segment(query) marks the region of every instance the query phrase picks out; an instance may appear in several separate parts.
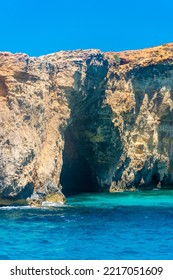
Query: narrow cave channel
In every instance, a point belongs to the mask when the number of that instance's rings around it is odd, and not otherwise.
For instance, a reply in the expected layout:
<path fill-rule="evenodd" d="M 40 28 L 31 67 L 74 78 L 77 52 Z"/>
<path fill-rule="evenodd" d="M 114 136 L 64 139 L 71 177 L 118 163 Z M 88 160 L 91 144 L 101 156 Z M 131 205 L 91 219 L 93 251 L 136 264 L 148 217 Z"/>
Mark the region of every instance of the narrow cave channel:
<path fill-rule="evenodd" d="M 98 191 L 98 186 L 95 178 L 94 178 L 92 170 L 87 160 L 83 154 L 82 156 L 81 149 L 82 151 L 81 143 L 75 139 L 73 134 L 72 129 L 68 128 L 67 129 L 65 133 L 65 144 L 63 154 L 63 165 L 60 177 L 60 182 L 63 188 L 63 192 L 65 196 L 69 196 L 74 194 L 85 193 L 83 192 L 89 193 Z"/>

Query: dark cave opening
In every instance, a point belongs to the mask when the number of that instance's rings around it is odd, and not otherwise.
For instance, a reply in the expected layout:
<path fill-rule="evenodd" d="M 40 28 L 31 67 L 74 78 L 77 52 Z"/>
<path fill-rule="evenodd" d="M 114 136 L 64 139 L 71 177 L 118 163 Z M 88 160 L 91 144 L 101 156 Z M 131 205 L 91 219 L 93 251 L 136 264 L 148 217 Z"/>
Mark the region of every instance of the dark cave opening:
<path fill-rule="evenodd" d="M 97 192 L 98 190 L 98 186 L 95 178 L 94 177 L 93 172 L 87 160 L 84 155 L 80 152 L 81 148 L 81 143 L 80 143 L 75 139 L 71 129 L 69 128 L 68 127 L 65 133 L 65 144 L 63 154 L 63 164 L 61 173 L 60 178 L 60 182 L 62 186 L 63 190 L 62 191 L 65 196 L 82 193 L 84 192 L 88 193 L 93 192 Z"/>

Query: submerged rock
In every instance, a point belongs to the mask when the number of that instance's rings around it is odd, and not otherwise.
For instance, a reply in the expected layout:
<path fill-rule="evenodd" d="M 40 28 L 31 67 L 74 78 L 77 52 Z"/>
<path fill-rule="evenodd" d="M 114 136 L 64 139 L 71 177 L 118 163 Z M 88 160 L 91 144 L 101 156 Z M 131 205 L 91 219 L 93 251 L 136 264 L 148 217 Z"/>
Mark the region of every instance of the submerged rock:
<path fill-rule="evenodd" d="M 61 191 L 56 192 L 58 193 L 53 193 L 53 192 L 49 194 L 45 195 L 39 194 L 41 195 L 34 193 L 31 197 L 27 198 L 27 201 L 30 206 L 38 207 L 43 206 L 59 206 L 65 203 L 66 200 L 64 195 L 63 195 Z"/>
<path fill-rule="evenodd" d="M 147 189 L 155 187 L 164 188 L 173 188 L 173 50 L 173 44 L 168 44 L 158 47 L 136 51 L 102 53 L 98 50 L 91 50 L 63 51 L 40 57 L 33 57 L 23 54 L 0 53 L 0 199 L 28 199 L 30 204 L 41 204 L 46 201 L 51 203 L 64 202 L 64 194 L 85 191 L 100 191 L 133 190 L 137 188 Z"/>

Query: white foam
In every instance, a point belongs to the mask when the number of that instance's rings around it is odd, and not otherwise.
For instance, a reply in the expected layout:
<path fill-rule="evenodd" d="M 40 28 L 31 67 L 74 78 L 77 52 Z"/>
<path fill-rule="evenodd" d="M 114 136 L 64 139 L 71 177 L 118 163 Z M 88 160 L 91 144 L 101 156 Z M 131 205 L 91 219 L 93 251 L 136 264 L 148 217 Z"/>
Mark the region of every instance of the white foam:
<path fill-rule="evenodd" d="M 55 203 L 44 201 L 43 203 L 42 201 L 42 206 L 45 207 L 65 207 L 67 206 L 62 203 Z"/>
<path fill-rule="evenodd" d="M 54 203 L 46 202 L 46 201 L 41 204 L 43 205 L 39 207 L 31 206 L 4 206 L 0 207 L 0 210 L 17 210 L 32 209 L 42 209 L 52 207 L 58 207 L 56 208 L 63 207 L 69 207 L 69 205 L 61 203 Z"/>
<path fill-rule="evenodd" d="M 21 209 L 30 209 L 34 207 L 28 206 L 2 206 L 1 208 L 0 206 L 0 210 L 8 210 L 19 209 L 23 210 Z"/>

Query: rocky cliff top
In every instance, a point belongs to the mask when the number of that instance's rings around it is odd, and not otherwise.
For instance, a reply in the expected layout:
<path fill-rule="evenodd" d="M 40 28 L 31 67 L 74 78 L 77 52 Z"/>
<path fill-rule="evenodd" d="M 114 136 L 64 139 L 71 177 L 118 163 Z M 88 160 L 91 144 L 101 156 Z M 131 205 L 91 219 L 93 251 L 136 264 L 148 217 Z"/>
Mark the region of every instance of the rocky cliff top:
<path fill-rule="evenodd" d="M 102 52 L 98 49 L 78 50 L 61 51 L 37 57 L 31 57 L 26 54 L 20 53 L 15 54 L 8 52 L 0 52 L 1 70 L 2 71 L 6 69 L 8 71 L 10 70 L 9 67 L 5 68 L 5 63 L 7 63 L 14 67 L 20 68 L 29 58 L 31 62 L 35 62 L 36 60 L 41 61 L 50 61 L 55 63 L 69 60 L 72 62 L 87 60 L 88 56 L 101 53 L 105 55 L 107 59 L 114 61 L 116 59 L 115 56 L 118 56 L 120 60 L 120 67 L 125 68 L 132 67 L 136 65 L 144 67 L 150 64 L 155 64 L 169 60 L 173 60 L 173 43 L 169 43 L 159 46 L 136 50 L 131 50 L 116 52 Z M 16 62 L 19 63 L 17 66 Z"/>
<path fill-rule="evenodd" d="M 168 60 L 173 58 L 173 43 L 170 43 L 159 46 L 137 50 L 133 50 L 118 52 L 109 52 L 105 53 L 112 59 L 115 54 L 122 60 L 122 67 L 127 67 L 127 65 L 133 67 L 131 66 L 138 65 L 143 67 L 151 64 L 155 64 L 165 61 L 163 60 Z"/>

